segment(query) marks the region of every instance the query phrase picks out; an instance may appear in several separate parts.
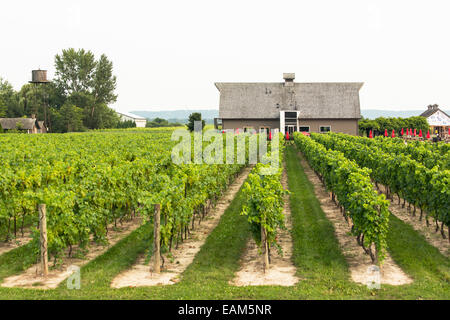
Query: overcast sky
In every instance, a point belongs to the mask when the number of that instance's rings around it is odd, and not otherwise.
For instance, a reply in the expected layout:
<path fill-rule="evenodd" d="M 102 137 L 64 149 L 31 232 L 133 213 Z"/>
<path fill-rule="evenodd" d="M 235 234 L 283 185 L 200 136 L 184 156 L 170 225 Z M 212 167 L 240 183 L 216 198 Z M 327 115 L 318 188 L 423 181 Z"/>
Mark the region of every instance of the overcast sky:
<path fill-rule="evenodd" d="M 219 94 L 213 82 L 282 82 L 282 72 L 295 72 L 298 82 L 349 81 L 365 82 L 360 94 L 362 109 L 374 108 L 395 110 L 424 109 L 428 104 L 436 103 L 448 110 L 450 105 L 450 1 L 381 1 L 347 0 L 267 1 L 228 0 L 134 1 L 81 1 L 41 0 L 37 1 L 1 0 L 0 5 L 0 76 L 12 83 L 17 90 L 31 78 L 31 69 L 48 69 L 50 79 L 54 73 L 54 55 L 69 47 L 91 49 L 97 56 L 104 53 L 113 61 L 117 82 L 118 99 L 114 107 L 125 111 L 138 110 L 161 110 L 193 108 L 218 108 Z"/>

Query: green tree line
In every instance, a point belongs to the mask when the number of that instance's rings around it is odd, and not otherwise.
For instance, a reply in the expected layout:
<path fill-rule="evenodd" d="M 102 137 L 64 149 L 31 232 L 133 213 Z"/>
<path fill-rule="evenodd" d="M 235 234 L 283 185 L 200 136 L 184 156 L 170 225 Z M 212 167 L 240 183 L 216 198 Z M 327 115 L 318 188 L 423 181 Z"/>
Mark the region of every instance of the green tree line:
<path fill-rule="evenodd" d="M 184 125 L 177 122 L 171 122 L 167 120 L 162 118 L 157 117 L 153 119 L 147 119 L 146 127 L 150 128 L 159 127 L 177 127 L 182 126 Z"/>
<path fill-rule="evenodd" d="M 417 116 L 412 116 L 414 117 L 404 118 L 399 117 L 397 118 L 391 117 L 387 118 L 383 117 L 379 117 L 375 119 L 366 119 L 364 118 L 359 121 L 359 128 L 360 134 L 368 136 L 371 129 L 375 136 L 378 135 L 384 135 L 385 130 L 389 130 L 388 131 L 390 135 L 393 129 L 398 135 L 404 127 L 405 133 L 407 128 L 412 129 L 417 129 L 417 134 L 420 129 L 425 132 L 430 129 L 428 123 L 425 117 Z"/>
<path fill-rule="evenodd" d="M 20 90 L 16 92 L 8 81 L 0 78 L 0 117 L 29 117 L 35 113 L 37 120 L 43 120 L 50 132 L 60 132 L 83 131 L 90 129 L 114 128 L 126 126 L 132 126 L 132 124 L 122 124 L 115 111 L 107 106 L 118 99 L 115 93 L 116 85 L 116 77 L 113 73 L 113 63 L 103 54 L 97 59 L 91 51 L 70 48 L 65 50 L 55 56 L 55 76 L 52 82 L 37 85 L 30 83 L 24 84 Z"/>

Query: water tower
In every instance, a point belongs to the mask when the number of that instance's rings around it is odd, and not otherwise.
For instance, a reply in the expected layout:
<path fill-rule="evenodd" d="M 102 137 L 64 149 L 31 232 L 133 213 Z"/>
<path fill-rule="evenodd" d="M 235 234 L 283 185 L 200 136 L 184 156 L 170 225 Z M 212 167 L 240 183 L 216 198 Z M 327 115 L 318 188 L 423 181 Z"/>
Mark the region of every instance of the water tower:
<path fill-rule="evenodd" d="M 32 70 L 32 81 L 30 81 L 30 83 L 41 84 L 45 84 L 51 82 L 47 80 L 47 70 L 42 70 L 38 69 L 40 70 Z"/>
<path fill-rule="evenodd" d="M 43 70 L 37 69 L 39 70 L 32 70 L 32 80 L 28 82 L 34 84 L 35 90 L 35 98 L 37 101 L 37 90 L 38 86 L 43 85 L 50 83 L 51 82 L 47 80 L 47 70 Z M 48 96 L 44 91 L 44 98 L 43 96 L 44 104 L 44 124 L 48 129 L 47 107 L 48 109 Z"/>

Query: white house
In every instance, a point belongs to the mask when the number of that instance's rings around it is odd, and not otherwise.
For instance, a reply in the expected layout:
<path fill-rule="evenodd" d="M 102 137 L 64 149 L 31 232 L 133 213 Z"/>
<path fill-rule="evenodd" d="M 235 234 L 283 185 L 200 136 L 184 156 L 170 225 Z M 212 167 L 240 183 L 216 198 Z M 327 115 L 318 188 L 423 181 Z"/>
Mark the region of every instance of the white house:
<path fill-rule="evenodd" d="M 119 116 L 122 122 L 123 121 L 130 121 L 130 120 L 136 123 L 136 127 L 145 127 L 146 125 L 146 118 L 130 113 L 123 111 L 116 111 L 116 112 Z"/>

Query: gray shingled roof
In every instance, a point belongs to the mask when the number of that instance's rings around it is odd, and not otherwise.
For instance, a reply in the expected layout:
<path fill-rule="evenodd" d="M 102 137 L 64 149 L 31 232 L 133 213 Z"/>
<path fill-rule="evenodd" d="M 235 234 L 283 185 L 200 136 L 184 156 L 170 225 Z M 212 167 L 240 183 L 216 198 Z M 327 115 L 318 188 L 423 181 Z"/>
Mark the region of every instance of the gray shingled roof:
<path fill-rule="evenodd" d="M 243 118 L 264 119 L 270 119 L 279 118 L 279 110 L 296 110 L 300 111 L 300 118 L 309 119 L 331 118 L 358 119 L 361 117 L 360 110 L 359 91 L 364 83 L 293 83 L 293 86 L 287 86 L 283 83 L 214 83 L 220 92 L 220 98 L 219 117 L 225 119 L 239 119 Z"/>
<path fill-rule="evenodd" d="M 449 115 L 440 109 L 438 108 L 430 108 L 428 109 L 419 116 L 421 116 L 427 118 L 429 117 L 438 111 L 442 112 L 444 114 L 448 117 L 450 117 Z"/>
<path fill-rule="evenodd" d="M 21 129 L 28 130 L 32 130 L 36 122 L 36 119 L 28 118 L 0 118 L 0 124 L 2 128 L 7 130 L 16 129 L 18 128 L 18 124 L 21 128 Z"/>

